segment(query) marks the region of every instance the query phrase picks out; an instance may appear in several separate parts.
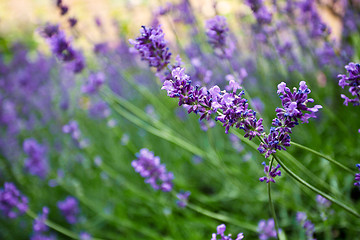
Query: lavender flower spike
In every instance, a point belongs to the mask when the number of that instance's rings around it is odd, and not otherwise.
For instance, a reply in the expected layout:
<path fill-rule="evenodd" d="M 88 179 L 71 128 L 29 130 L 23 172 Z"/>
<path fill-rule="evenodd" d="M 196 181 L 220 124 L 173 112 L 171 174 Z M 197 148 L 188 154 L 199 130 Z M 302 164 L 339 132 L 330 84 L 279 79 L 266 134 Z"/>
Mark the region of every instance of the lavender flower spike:
<path fill-rule="evenodd" d="M 243 98 L 244 92 L 236 93 L 238 89 L 242 89 L 231 81 L 228 83 L 231 86 L 232 92 L 221 91 L 219 87 L 215 85 L 208 90 L 206 88 L 194 87 L 191 83 L 190 77 L 185 74 L 185 69 L 179 67 L 172 70 L 172 78 L 165 81 L 162 88 L 167 91 L 168 96 L 172 98 L 179 98 L 179 106 L 184 104 L 188 105 L 188 113 L 193 112 L 200 115 L 200 120 L 204 119 L 209 120 L 212 114 L 216 113 L 217 115 L 215 119 L 223 123 L 225 130 L 227 134 L 231 126 L 245 131 L 244 137 L 251 139 L 256 136 L 260 136 L 263 131 L 262 119 L 256 119 L 256 112 L 248 108 L 247 99 Z"/>
<path fill-rule="evenodd" d="M 302 212 L 298 212 L 296 216 L 296 220 L 301 224 L 306 231 L 307 240 L 317 240 L 313 237 L 315 229 L 315 228 L 313 223 L 309 220 L 307 220 L 307 216 L 306 213 Z"/>
<path fill-rule="evenodd" d="M 44 146 L 40 145 L 35 139 L 29 138 L 24 141 L 23 146 L 24 151 L 28 156 L 28 157 L 25 161 L 25 168 L 30 174 L 35 175 L 41 178 L 45 178 L 47 175 L 49 170 L 48 161 L 45 155 L 45 150 Z"/>
<path fill-rule="evenodd" d="M 301 81 L 299 85 L 299 89 L 293 88 L 293 92 L 285 85 L 287 84 L 283 82 L 278 85 L 278 90 L 277 92 L 281 100 L 283 108 L 276 108 L 276 118 L 272 122 L 273 127 L 270 128 L 270 132 L 268 135 L 264 135 L 264 142 L 261 143 L 258 149 L 260 153 L 265 153 L 266 158 L 278 150 L 286 150 L 286 147 L 290 146 L 290 135 L 292 132 L 292 128 L 299 124 L 299 120 L 303 123 L 307 123 L 310 118 L 316 118 L 315 113 L 323 107 L 320 105 L 316 105 L 310 108 L 306 105 L 315 101 L 311 98 L 308 98 L 308 95 L 311 91 L 307 86 L 305 81 Z M 311 112 L 306 114 L 305 111 Z"/>
<path fill-rule="evenodd" d="M 258 225 L 258 229 L 257 230 L 259 233 L 259 239 L 262 240 L 266 240 L 270 238 L 276 238 L 277 236 L 277 234 L 275 228 L 275 224 L 274 219 L 269 219 L 268 221 L 264 220 L 259 221 Z"/>
<path fill-rule="evenodd" d="M 360 188 L 360 173 L 356 173 L 355 176 L 355 181 L 357 181 L 353 184 L 356 186 L 359 186 Z M 356 164 L 356 168 L 357 166 L 360 172 L 360 164 Z"/>
<path fill-rule="evenodd" d="M 360 64 L 351 62 L 349 64 L 345 66 L 345 68 L 348 72 L 348 76 L 341 74 L 337 76 L 341 78 L 339 81 L 339 86 L 340 86 L 344 89 L 345 86 L 349 86 L 349 90 L 348 90 L 354 98 L 352 99 L 348 98 L 346 95 L 342 94 L 341 93 L 341 97 L 346 101 L 344 101 L 344 105 L 348 106 L 349 103 L 351 103 L 355 106 L 356 106 L 360 105 Z"/>
<path fill-rule="evenodd" d="M 28 208 L 28 198 L 23 195 L 20 192 L 13 183 L 9 182 L 5 182 L 4 187 L 0 189 L 0 210 L 6 217 L 11 218 L 15 218 L 22 214 L 26 212 Z"/>
<path fill-rule="evenodd" d="M 33 229 L 35 233 L 39 233 L 46 232 L 48 229 L 48 227 L 45 222 L 47 219 L 49 212 L 49 211 L 48 207 L 43 207 L 42 212 L 42 214 L 39 214 L 37 218 L 34 221 L 33 225 Z"/>
<path fill-rule="evenodd" d="M 275 178 L 277 176 L 281 176 L 281 171 L 277 169 L 281 168 L 280 167 L 279 163 L 276 167 L 272 167 L 271 171 L 269 171 L 269 167 L 265 162 L 261 163 L 264 165 L 264 173 L 267 175 L 259 179 L 261 182 L 266 181 L 266 183 L 272 182 L 275 183 L 274 177 Z"/>
<path fill-rule="evenodd" d="M 220 224 L 222 225 L 217 226 L 217 233 L 213 233 L 212 236 L 211 240 L 228 240 L 232 240 L 231 235 L 230 233 L 227 237 L 224 233 L 226 229 L 226 228 L 225 224 Z M 244 237 L 243 233 L 239 233 L 236 238 L 235 240 L 240 240 L 244 238 Z M 218 234 L 220 238 L 218 239 Z"/>
<path fill-rule="evenodd" d="M 63 201 L 59 201 L 57 204 L 58 207 L 62 213 L 65 217 L 67 221 L 71 224 L 73 224 L 77 222 L 77 216 L 79 212 L 78 200 L 73 197 L 69 196 Z"/>
<path fill-rule="evenodd" d="M 142 28 L 140 31 L 141 35 L 135 40 L 130 39 L 129 41 L 133 46 L 132 52 L 136 50 L 139 52 L 142 59 L 148 62 L 150 67 L 156 67 L 158 73 L 165 68 L 170 62 L 171 54 L 167 46 L 167 42 L 164 38 L 164 34 L 160 26 L 155 28 L 142 26 Z"/>
<path fill-rule="evenodd" d="M 99 92 L 98 91 L 105 81 L 105 77 L 104 73 L 100 72 L 96 73 L 94 73 L 90 74 L 87 82 L 83 85 L 81 89 L 83 93 L 89 94 L 93 94 L 97 92 Z"/>
<path fill-rule="evenodd" d="M 145 178 L 145 182 L 150 184 L 155 190 L 161 190 L 165 192 L 168 192 L 172 190 L 173 184 L 172 182 L 173 176 L 172 172 L 167 172 L 165 165 L 160 163 L 160 159 L 158 156 L 154 156 L 154 153 L 143 147 L 137 154 L 137 159 L 130 164 L 134 167 L 135 171 L 139 173 L 143 177 Z"/>
<path fill-rule="evenodd" d="M 234 49 L 233 44 L 230 43 L 228 38 L 229 30 L 227 22 L 225 17 L 218 15 L 211 19 L 206 22 L 206 32 L 208 39 L 209 44 L 213 47 L 216 54 L 220 57 L 227 57 L 227 58 L 231 57 L 232 53 Z"/>
<path fill-rule="evenodd" d="M 181 208 L 185 208 L 187 206 L 188 200 L 189 197 L 191 193 L 189 191 L 183 192 L 185 191 L 180 191 L 176 196 L 179 200 L 176 201 L 177 205 Z"/>

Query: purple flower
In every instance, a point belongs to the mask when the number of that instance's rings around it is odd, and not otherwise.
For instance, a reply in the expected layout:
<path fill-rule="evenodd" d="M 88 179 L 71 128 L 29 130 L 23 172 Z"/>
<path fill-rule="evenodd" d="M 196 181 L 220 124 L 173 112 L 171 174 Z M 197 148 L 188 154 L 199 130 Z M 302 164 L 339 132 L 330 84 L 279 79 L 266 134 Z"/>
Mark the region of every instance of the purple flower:
<path fill-rule="evenodd" d="M 272 167 L 272 169 L 269 173 L 269 167 L 265 162 L 261 163 L 264 165 L 264 173 L 267 175 L 259 179 L 261 182 L 266 181 L 268 184 L 271 180 L 271 182 L 275 183 L 274 177 L 275 178 L 277 176 L 281 176 L 281 171 L 277 169 L 281 168 L 280 167 L 279 163 L 276 167 Z"/>
<path fill-rule="evenodd" d="M 79 208 L 77 199 L 73 197 L 69 196 L 63 201 L 59 201 L 57 204 L 58 207 L 62 213 L 65 217 L 68 223 L 73 224 L 77 222 L 77 216 L 79 212 Z"/>
<path fill-rule="evenodd" d="M 269 219 L 268 221 L 264 220 L 259 221 L 258 225 L 258 229 L 257 230 L 259 234 L 259 239 L 262 240 L 266 240 L 269 238 L 276 238 L 277 236 L 277 234 L 275 228 L 275 224 L 274 219 Z"/>
<path fill-rule="evenodd" d="M 331 205 L 331 201 L 329 201 L 329 200 L 325 198 L 320 195 L 317 195 L 316 198 L 317 203 L 322 207 L 327 208 L 329 208 Z"/>
<path fill-rule="evenodd" d="M 70 25 L 70 27 L 74 27 L 77 23 L 78 20 L 76 18 L 72 17 L 68 19 L 68 21 Z"/>
<path fill-rule="evenodd" d="M 246 99 L 242 97 L 243 91 L 238 94 L 234 91 L 238 90 L 233 86 L 233 91 L 229 93 L 225 91 L 220 91 L 219 87 L 215 86 L 207 90 L 206 88 L 194 87 L 191 83 L 190 77 L 185 74 L 185 68 L 177 68 L 172 70 L 172 77 L 164 82 L 162 89 L 167 90 L 168 97 L 175 98 L 179 98 L 179 106 L 186 104 L 188 107 L 188 113 L 193 112 L 200 115 L 200 120 L 204 119 L 209 120 L 211 115 L 215 113 L 217 114 L 215 119 L 223 123 L 227 134 L 231 126 L 232 127 L 239 128 L 245 131 L 245 137 L 247 137 L 251 140 L 254 136 L 259 136 L 263 131 L 262 119 L 256 120 L 256 112 L 248 108 L 248 104 Z"/>
<path fill-rule="evenodd" d="M 98 91 L 105 81 L 105 77 L 104 73 L 100 72 L 96 73 L 92 73 L 90 74 L 87 82 L 83 85 L 81 89 L 83 93 L 92 94 L 97 93 Z"/>
<path fill-rule="evenodd" d="M 176 201 L 177 205 L 181 208 L 185 208 L 187 206 L 188 200 L 189 197 L 191 193 L 189 191 L 183 192 L 185 191 L 180 191 L 176 196 L 179 200 Z"/>
<path fill-rule="evenodd" d="M 301 12 L 300 15 L 300 19 L 301 23 L 307 25 L 309 28 L 310 32 L 310 36 L 315 39 L 322 37 L 324 38 L 330 34 L 330 30 L 328 26 L 323 22 L 317 10 L 316 6 L 315 1 L 311 0 L 303 0 L 298 2 L 298 8 L 299 6 Z"/>
<path fill-rule="evenodd" d="M 140 33 L 142 35 L 134 40 L 130 39 L 129 42 L 133 45 L 133 49 L 137 50 L 140 54 L 142 60 L 148 61 L 150 67 L 156 67 L 158 73 L 165 68 L 170 62 L 171 53 L 169 51 L 167 46 L 167 42 L 164 38 L 164 34 L 160 26 L 155 28 L 142 26 Z"/>
<path fill-rule="evenodd" d="M 56 238 L 56 237 L 51 235 L 49 236 L 45 235 L 41 233 L 36 233 L 32 236 L 31 236 L 30 240 L 55 240 Z"/>
<path fill-rule="evenodd" d="M 154 153 L 143 147 L 137 154 L 137 159 L 130 164 L 134 167 L 135 171 L 139 173 L 143 177 L 145 178 L 145 183 L 148 183 L 156 190 L 160 189 L 161 191 L 168 192 L 172 190 L 173 184 L 172 182 L 173 178 L 173 172 L 167 172 L 165 165 L 160 163 L 160 159 L 158 156 L 154 156 Z"/>
<path fill-rule="evenodd" d="M 0 211 L 2 211 L 5 216 L 9 218 L 15 218 L 24 213 L 28 210 L 28 198 L 23 195 L 20 192 L 13 183 L 8 182 L 4 182 L 4 187 L 0 189 Z"/>
<path fill-rule="evenodd" d="M 29 138 L 24 141 L 23 146 L 24 151 L 28 156 L 28 157 L 25 161 L 25 168 L 30 174 L 35 175 L 41 178 L 45 178 L 47 175 L 49 170 L 48 161 L 48 160 L 45 155 L 45 147 L 39 144 L 35 139 Z"/>
<path fill-rule="evenodd" d="M 340 86 L 344 89 L 345 86 L 349 86 L 349 90 L 350 94 L 355 98 L 351 99 L 349 98 L 343 94 L 341 94 L 341 98 L 345 99 L 344 103 L 347 107 L 349 102 L 356 106 L 360 104 L 360 64 L 351 62 L 349 64 L 345 66 L 345 68 L 348 72 L 348 76 L 346 75 L 339 74 L 338 77 L 342 78 L 339 80 L 339 86 Z"/>
<path fill-rule="evenodd" d="M 48 229 L 48 227 L 45 222 L 46 222 L 49 212 L 49 211 L 48 207 L 43 207 L 42 212 L 42 214 L 39 214 L 37 218 L 34 221 L 33 225 L 33 229 L 35 233 L 39 233 L 46 232 Z"/>
<path fill-rule="evenodd" d="M 89 233 L 85 232 L 81 232 L 79 236 L 80 240 L 92 240 L 92 237 Z"/>
<path fill-rule="evenodd" d="M 353 184 L 356 186 L 360 186 L 360 173 L 356 173 L 355 176 L 355 181 L 357 181 Z M 360 164 L 356 164 L 356 168 L 357 166 L 360 172 Z"/>
<path fill-rule="evenodd" d="M 67 134 L 70 134 L 73 139 L 73 140 L 78 141 L 80 140 L 81 134 L 77 121 L 73 120 L 72 120 L 67 124 L 62 127 L 62 131 Z"/>
<path fill-rule="evenodd" d="M 301 81 L 299 85 L 299 89 L 294 88 L 292 93 L 286 85 L 287 84 L 283 82 L 278 85 L 278 93 L 282 102 L 283 108 L 276 108 L 276 114 L 277 118 L 273 119 L 272 124 L 275 127 L 271 127 L 269 135 L 264 135 L 264 142 L 261 143 L 258 149 L 260 153 L 265 153 L 266 158 L 278 150 L 286 150 L 286 147 L 290 146 L 290 135 L 292 132 L 292 128 L 299 124 L 299 121 L 303 122 L 308 122 L 309 118 L 316 118 L 315 113 L 323 107 L 320 105 L 316 105 L 310 109 L 307 104 L 315 101 L 307 96 L 311 91 L 307 86 L 305 81 Z M 305 111 L 311 112 L 306 114 Z"/>
<path fill-rule="evenodd" d="M 111 111 L 107 103 L 103 101 L 101 101 L 91 104 L 90 108 L 89 109 L 89 114 L 91 117 L 100 119 L 108 117 L 111 113 Z"/>
<path fill-rule="evenodd" d="M 47 39 L 51 48 L 51 50 L 56 57 L 63 62 L 67 63 L 67 66 L 75 73 L 80 73 L 84 69 L 86 64 L 83 55 L 80 51 L 76 51 L 73 47 L 70 40 L 67 39 L 65 33 L 61 30 L 55 25 L 46 25 L 42 33 L 43 37 Z"/>
<path fill-rule="evenodd" d="M 227 22 L 225 17 L 217 15 L 213 18 L 207 21 L 206 22 L 206 32 L 208 39 L 209 44 L 214 48 L 216 54 L 220 57 L 227 57 L 227 58 L 231 57 L 232 53 L 234 49 L 233 44 L 230 43 L 228 38 L 229 30 Z"/>
<path fill-rule="evenodd" d="M 270 24 L 272 20 L 272 14 L 268 11 L 263 2 L 263 0 L 246 0 L 246 4 L 250 7 L 253 12 L 258 24 Z"/>
<path fill-rule="evenodd" d="M 309 220 L 307 220 L 307 216 L 306 213 L 302 212 L 298 212 L 296 218 L 296 219 L 303 227 L 306 231 L 307 240 L 317 240 L 313 237 L 315 229 L 315 228 L 313 223 Z"/>
<path fill-rule="evenodd" d="M 212 236 L 211 240 L 218 240 L 218 237 L 220 237 L 219 240 L 232 240 L 231 235 L 230 233 L 227 237 L 224 233 L 226 229 L 225 223 L 217 226 L 217 233 L 213 233 Z M 236 238 L 235 240 L 240 240 L 244 238 L 244 237 L 243 233 L 239 233 Z"/>

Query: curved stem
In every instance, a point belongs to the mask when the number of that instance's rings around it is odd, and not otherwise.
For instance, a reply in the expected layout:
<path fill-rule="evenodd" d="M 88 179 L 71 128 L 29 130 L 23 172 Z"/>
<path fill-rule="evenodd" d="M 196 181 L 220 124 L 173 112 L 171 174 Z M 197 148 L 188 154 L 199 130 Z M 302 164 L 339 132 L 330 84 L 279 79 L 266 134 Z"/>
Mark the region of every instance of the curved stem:
<path fill-rule="evenodd" d="M 243 228 L 253 232 L 257 232 L 257 227 L 253 225 L 246 222 L 241 222 L 237 220 L 221 214 L 215 213 L 205 209 L 193 204 L 189 203 L 188 203 L 187 207 L 199 213 L 212 218 L 218 220 L 225 222 L 232 223 L 230 224 L 236 225 Z"/>
<path fill-rule="evenodd" d="M 276 232 L 276 236 L 278 240 L 279 240 L 279 229 L 276 214 L 272 200 L 271 193 L 271 182 L 270 180 L 267 184 L 268 196 L 269 200 L 269 204 L 273 219 L 274 219 L 275 226 Z M 273 156 L 272 159 L 270 160 L 269 169 L 269 173 L 272 170 L 272 166 L 274 158 Z"/>
<path fill-rule="evenodd" d="M 72 239 L 80 240 L 80 239 L 79 235 L 58 225 L 54 223 L 49 220 L 45 220 L 45 222 L 44 222 L 47 226 L 60 233 Z M 29 209 L 26 213 L 29 216 L 34 219 L 38 218 L 37 217 L 37 216 L 33 211 Z M 103 239 L 97 238 L 91 238 L 94 240 L 101 240 Z"/>
<path fill-rule="evenodd" d="M 350 213 L 359 218 L 360 218 L 360 214 L 345 204 L 327 194 L 318 189 L 307 182 L 298 176 L 296 174 L 286 167 L 286 166 L 274 153 L 273 155 L 276 160 L 285 171 L 293 178 L 301 184 L 308 188 L 314 192 L 324 197 L 330 201 L 334 203 Z"/>
<path fill-rule="evenodd" d="M 351 169 L 328 156 L 321 153 L 308 147 L 302 145 L 292 141 L 289 143 L 292 145 L 308 151 L 320 157 L 325 159 L 341 168 L 346 171 L 354 175 L 357 173 Z"/>

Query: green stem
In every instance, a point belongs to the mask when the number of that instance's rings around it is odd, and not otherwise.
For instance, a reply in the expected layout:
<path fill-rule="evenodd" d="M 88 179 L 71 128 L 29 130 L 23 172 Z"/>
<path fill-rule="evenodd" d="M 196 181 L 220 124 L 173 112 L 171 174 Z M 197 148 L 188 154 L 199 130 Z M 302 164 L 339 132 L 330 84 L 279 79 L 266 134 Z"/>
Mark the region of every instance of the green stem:
<path fill-rule="evenodd" d="M 354 175 L 356 174 L 356 172 L 345 166 L 334 159 L 317 151 L 310 148 L 294 142 L 292 141 L 291 140 L 290 144 L 299 148 L 303 149 L 312 153 L 318 156 L 327 160 L 332 163 Z"/>
<path fill-rule="evenodd" d="M 73 239 L 80 240 L 80 239 L 79 235 L 56 224 L 49 220 L 45 220 L 45 222 L 44 222 L 47 226 L 60 233 L 63 234 L 63 235 Z M 29 216 L 34 219 L 38 218 L 37 217 L 37 216 L 33 211 L 29 209 L 26 213 Z M 103 239 L 97 238 L 91 238 L 94 240 L 101 240 Z"/>
<path fill-rule="evenodd" d="M 314 192 L 324 197 L 330 201 L 334 203 L 345 210 L 357 217 L 360 218 L 360 214 L 353 209 L 348 206 L 340 201 L 323 192 L 310 184 L 298 176 L 293 172 L 289 169 L 287 167 L 274 153 L 273 155 L 276 160 L 280 165 L 290 176 L 301 184 L 308 188 Z"/>
<path fill-rule="evenodd" d="M 230 223 L 253 232 L 257 232 L 257 227 L 254 225 L 250 224 L 246 222 L 242 222 L 224 215 L 212 212 L 202 208 L 196 205 L 189 203 L 188 203 L 187 207 L 199 213 L 217 220 Z"/>
<path fill-rule="evenodd" d="M 273 219 L 274 219 L 276 232 L 277 239 L 279 240 L 279 228 L 277 220 L 276 214 L 272 200 L 271 193 L 271 182 L 270 180 L 267 184 L 267 185 L 268 192 L 269 204 Z M 270 159 L 269 169 L 269 173 L 270 173 L 272 169 L 272 166 L 274 158 L 273 156 L 271 160 Z M 269 178 L 271 177 L 269 174 Z"/>

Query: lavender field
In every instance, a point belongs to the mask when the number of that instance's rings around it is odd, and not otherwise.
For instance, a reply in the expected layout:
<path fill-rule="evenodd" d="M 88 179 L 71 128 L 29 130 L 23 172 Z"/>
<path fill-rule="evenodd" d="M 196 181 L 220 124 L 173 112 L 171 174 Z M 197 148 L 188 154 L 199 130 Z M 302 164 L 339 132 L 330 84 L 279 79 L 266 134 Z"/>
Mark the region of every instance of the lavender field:
<path fill-rule="evenodd" d="M 56 240 L 67 239 L 90 240 L 144 239 L 185 240 L 233 240 L 250 239 L 305 240 L 360 239 L 360 0 L 214 0 L 208 1 L 182 0 L 166 1 L 144 0 L 93 1 L 77 0 L 2 0 L 0 6 L 0 240 Z"/>

